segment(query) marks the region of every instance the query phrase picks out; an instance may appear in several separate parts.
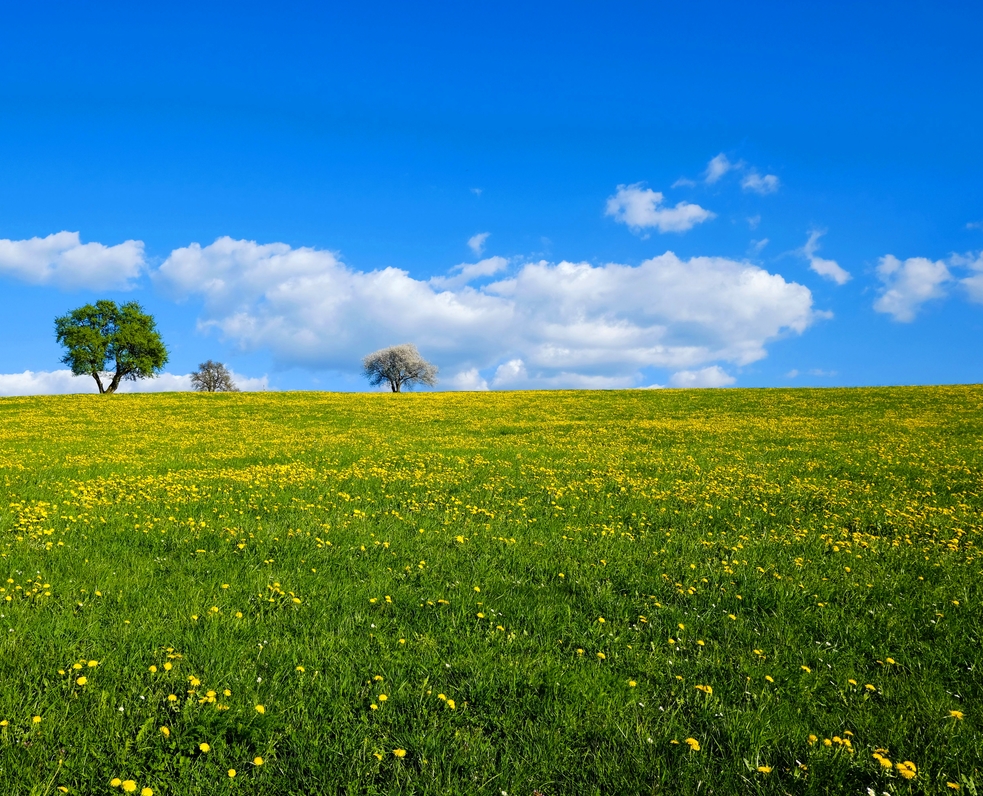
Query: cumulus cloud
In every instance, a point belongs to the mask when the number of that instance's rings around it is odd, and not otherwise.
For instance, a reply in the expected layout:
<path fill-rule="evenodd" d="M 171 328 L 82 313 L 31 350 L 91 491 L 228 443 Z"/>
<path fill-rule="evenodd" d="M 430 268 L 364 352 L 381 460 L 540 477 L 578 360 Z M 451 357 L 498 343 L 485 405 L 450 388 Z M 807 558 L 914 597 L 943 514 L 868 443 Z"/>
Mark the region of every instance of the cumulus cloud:
<path fill-rule="evenodd" d="M 54 286 L 63 289 L 129 289 L 145 267 L 143 241 L 129 240 L 113 246 L 108 246 L 95 242 L 82 244 L 78 232 L 61 231 L 42 238 L 38 237 L 22 240 L 0 239 L 0 273 L 30 284 Z"/>
<path fill-rule="evenodd" d="M 99 392 L 92 376 L 74 376 L 69 368 L 55 371 L 28 371 L 12 374 L 0 374 L 0 396 L 17 396 L 67 394 L 94 394 Z M 121 382 L 118 392 L 123 393 L 176 392 L 192 391 L 191 374 L 181 375 L 163 373 L 155 378 Z M 269 389 L 268 377 L 252 378 L 232 373 L 233 380 L 242 391 L 263 391 Z"/>
<path fill-rule="evenodd" d="M 715 365 L 698 370 L 685 370 L 674 373 L 670 378 L 670 385 L 677 388 L 715 388 L 728 386 L 735 383 L 736 379 L 724 371 L 720 366 Z"/>
<path fill-rule="evenodd" d="M 765 195 L 777 192 L 780 186 L 780 180 L 776 175 L 768 174 L 763 176 L 753 170 L 744 176 L 741 182 L 742 188 L 747 191 Z"/>
<path fill-rule="evenodd" d="M 159 286 L 177 298 L 195 297 L 202 301 L 201 328 L 216 330 L 245 349 L 270 349 L 278 365 L 312 367 L 357 373 L 362 354 L 405 340 L 413 341 L 426 357 L 440 366 L 444 387 L 481 388 L 481 370 L 497 368 L 487 379 L 490 387 L 565 386 L 635 386 L 643 368 L 691 369 L 722 361 L 742 365 L 765 357 L 768 342 L 784 335 L 801 333 L 818 318 L 809 289 L 747 262 L 705 257 L 682 260 L 670 251 L 636 266 L 543 261 L 523 264 L 509 277 L 478 287 L 454 279 L 472 276 L 460 265 L 458 276 L 421 281 L 394 267 L 365 273 L 348 267 L 333 252 L 221 238 L 209 246 L 194 245 L 174 251 L 153 277 Z M 485 274 L 505 268 L 503 261 L 487 264 Z"/>
<path fill-rule="evenodd" d="M 480 256 L 484 250 L 486 241 L 491 234 L 490 232 L 483 232 L 472 236 L 467 242 L 468 246 L 476 256 Z"/>
<path fill-rule="evenodd" d="M 950 259 L 950 263 L 955 266 L 967 269 L 971 272 L 970 276 L 962 278 L 958 281 L 972 302 L 983 303 L 983 252 L 954 255 Z"/>
<path fill-rule="evenodd" d="M 744 161 L 731 162 L 724 153 L 721 153 L 710 160 L 704 173 L 704 181 L 708 184 L 713 184 L 717 182 L 730 171 L 744 168 Z"/>
<path fill-rule="evenodd" d="M 819 257 L 815 254 L 819 249 L 819 239 L 825 234 L 825 230 L 814 230 L 809 233 L 809 237 L 806 243 L 800 251 L 803 257 L 808 261 L 811 270 L 823 277 L 832 280 L 838 285 L 843 285 L 853 277 L 835 261 Z"/>
<path fill-rule="evenodd" d="M 880 259 L 876 272 L 878 277 L 883 284 L 880 295 L 873 305 L 875 311 L 890 314 L 896 321 L 909 322 L 914 319 L 922 304 L 932 299 L 943 297 L 946 292 L 944 286 L 953 279 L 944 262 L 917 257 L 902 261 L 892 255 L 886 255 Z"/>
<path fill-rule="evenodd" d="M 508 259 L 501 257 L 491 257 L 476 263 L 456 265 L 450 269 L 451 276 L 430 278 L 430 283 L 436 287 L 446 289 L 455 289 L 483 277 L 491 276 L 506 269 L 508 265 Z"/>
<path fill-rule="evenodd" d="M 643 188 L 641 183 L 629 185 L 619 185 L 616 194 L 608 199 L 605 214 L 614 217 L 617 222 L 627 224 L 634 232 L 654 227 L 660 232 L 684 232 L 698 224 L 714 218 L 715 214 L 695 204 L 682 201 L 671 207 L 662 207 L 664 197 L 662 193 Z"/>

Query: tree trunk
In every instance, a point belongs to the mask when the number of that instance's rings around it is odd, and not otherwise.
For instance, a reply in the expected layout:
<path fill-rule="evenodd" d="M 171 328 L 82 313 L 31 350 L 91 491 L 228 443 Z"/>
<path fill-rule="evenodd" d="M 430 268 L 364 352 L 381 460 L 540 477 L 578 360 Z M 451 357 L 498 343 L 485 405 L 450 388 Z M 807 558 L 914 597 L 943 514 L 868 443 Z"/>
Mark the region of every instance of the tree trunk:
<path fill-rule="evenodd" d="M 91 374 L 96 381 L 100 394 L 104 394 L 105 392 L 103 385 L 98 372 L 95 371 Z"/>

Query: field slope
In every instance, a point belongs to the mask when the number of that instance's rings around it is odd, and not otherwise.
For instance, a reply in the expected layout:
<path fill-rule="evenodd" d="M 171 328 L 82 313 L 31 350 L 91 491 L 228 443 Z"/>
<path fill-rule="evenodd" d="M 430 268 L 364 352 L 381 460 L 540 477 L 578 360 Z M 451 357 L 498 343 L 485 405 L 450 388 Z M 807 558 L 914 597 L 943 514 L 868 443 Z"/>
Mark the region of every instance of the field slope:
<path fill-rule="evenodd" d="M 418 794 L 855 793 L 973 793 L 983 788 L 981 550 L 983 499 L 983 387 L 845 390 L 563 392 L 486 394 L 294 394 L 74 396 L 0 400 L 0 708 L 0 794 Z"/>

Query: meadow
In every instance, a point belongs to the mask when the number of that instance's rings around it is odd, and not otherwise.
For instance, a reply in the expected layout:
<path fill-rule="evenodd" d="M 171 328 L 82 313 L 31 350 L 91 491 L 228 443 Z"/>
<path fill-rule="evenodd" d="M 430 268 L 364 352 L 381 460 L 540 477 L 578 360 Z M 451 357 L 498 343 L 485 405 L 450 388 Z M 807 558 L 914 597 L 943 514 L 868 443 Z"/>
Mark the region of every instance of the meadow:
<path fill-rule="evenodd" d="M 983 791 L 981 551 L 983 496 L 983 386 L 888 389 L 577 392 L 477 394 L 176 394 L 0 399 L 0 706 L 0 793 L 37 795 L 394 794 L 915 794 Z"/>

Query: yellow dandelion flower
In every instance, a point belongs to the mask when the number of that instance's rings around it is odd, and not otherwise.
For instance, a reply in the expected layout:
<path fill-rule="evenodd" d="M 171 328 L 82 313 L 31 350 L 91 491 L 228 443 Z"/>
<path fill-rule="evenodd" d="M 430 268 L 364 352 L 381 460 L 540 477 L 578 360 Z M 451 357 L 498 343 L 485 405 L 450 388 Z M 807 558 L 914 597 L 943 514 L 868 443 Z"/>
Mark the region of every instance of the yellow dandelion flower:
<path fill-rule="evenodd" d="M 168 702 L 176 702 L 178 697 L 174 694 L 169 694 L 167 698 Z"/>
<path fill-rule="evenodd" d="M 913 779 L 916 775 L 916 767 L 914 763 L 910 761 L 905 761 L 897 764 L 896 769 L 901 776 L 907 779 Z"/>
<path fill-rule="evenodd" d="M 173 667 L 173 663 L 167 662 L 163 665 L 164 670 L 167 671 L 171 671 Z"/>
<path fill-rule="evenodd" d="M 122 790 L 127 793 L 132 793 L 136 792 L 137 786 L 135 780 L 126 780 L 121 783 Z"/>
<path fill-rule="evenodd" d="M 685 743 L 689 745 L 690 749 L 695 752 L 700 751 L 701 747 L 700 743 L 694 738 L 690 737 L 685 739 Z"/>
<path fill-rule="evenodd" d="M 42 722 L 42 717 L 38 715 L 35 715 L 32 719 L 32 723 L 34 724 L 38 724 Z"/>
<path fill-rule="evenodd" d="M 89 660 L 87 664 L 88 667 L 91 668 L 98 666 L 99 662 L 95 660 Z"/>
<path fill-rule="evenodd" d="M 946 784 L 947 787 L 953 790 L 960 790 L 961 788 L 960 784 L 951 781 L 947 781 Z"/>
<path fill-rule="evenodd" d="M 140 792 L 140 796 L 153 796 L 153 790 L 149 787 L 143 787 Z"/>
<path fill-rule="evenodd" d="M 762 765 L 757 767 L 757 771 L 761 773 L 768 774 L 772 772 L 772 766 Z"/>
<path fill-rule="evenodd" d="M 87 678 L 84 676 L 80 677 L 76 680 L 77 685 L 81 686 L 85 686 L 87 683 Z"/>
<path fill-rule="evenodd" d="M 227 773 L 229 778 L 233 778 L 235 777 L 237 773 L 235 769 L 230 768 Z"/>
<path fill-rule="evenodd" d="M 806 665 L 803 665 L 799 667 L 807 673 L 811 673 L 811 671 L 812 671 L 810 667 Z"/>
<path fill-rule="evenodd" d="M 637 682 L 633 680 L 629 680 L 628 683 L 629 687 L 633 688 L 637 686 Z"/>
<path fill-rule="evenodd" d="M 370 703 L 370 710 L 374 710 L 372 711 L 378 710 L 378 706 L 376 703 L 372 703 L 371 705 Z"/>
<path fill-rule="evenodd" d="M 964 716 L 964 712 L 957 710 L 950 710 L 949 715 L 957 720 L 963 720 Z"/>
<path fill-rule="evenodd" d="M 407 754 L 405 749 L 394 749 L 392 754 L 398 758 L 404 758 Z"/>
<path fill-rule="evenodd" d="M 476 614 L 477 618 L 481 618 L 481 619 L 485 618 L 485 614 L 483 612 L 479 612 Z"/>
<path fill-rule="evenodd" d="M 261 756 L 256 756 L 253 760 L 253 764 L 256 766 L 261 766 L 264 764 L 264 760 Z"/>
<path fill-rule="evenodd" d="M 896 662 L 893 658 L 889 657 L 886 658 L 886 663 L 892 665 L 894 665 Z"/>
<path fill-rule="evenodd" d="M 380 694 L 378 697 L 378 701 L 380 702 L 384 702 L 388 700 L 388 695 L 384 694 Z"/>
<path fill-rule="evenodd" d="M 166 737 L 170 737 L 170 731 L 168 727 L 166 726 L 161 726 L 160 728 L 160 732 Z"/>
<path fill-rule="evenodd" d="M 120 787 L 122 784 L 122 780 L 117 777 L 113 777 L 109 783 L 111 787 Z"/>
<path fill-rule="evenodd" d="M 440 693 L 436 696 L 441 700 L 446 701 L 447 699 L 446 695 L 442 693 Z"/>
<path fill-rule="evenodd" d="M 599 617 L 598 620 L 598 622 L 602 624 L 606 622 L 605 618 L 603 617 Z"/>
<path fill-rule="evenodd" d="M 156 666 L 152 665 L 148 667 L 148 671 L 151 673 L 156 673 L 158 670 Z"/>
<path fill-rule="evenodd" d="M 295 671 L 302 673 L 306 672 L 305 671 L 305 667 L 301 666 L 296 666 Z"/>
<path fill-rule="evenodd" d="M 456 705 L 454 700 L 452 699 L 448 699 L 447 698 L 446 703 L 448 707 L 449 708 L 453 710 L 456 709 Z"/>
<path fill-rule="evenodd" d="M 265 714 L 265 706 L 261 704 L 259 704 L 255 706 L 256 713 L 257 712 L 261 714 Z"/>
<path fill-rule="evenodd" d="M 379 761 L 383 760 L 383 755 L 380 753 L 376 752 L 372 755 Z"/>
<path fill-rule="evenodd" d="M 766 681 L 770 683 L 774 683 L 775 682 L 773 678 L 769 675 L 766 675 L 765 678 Z"/>
<path fill-rule="evenodd" d="M 606 659 L 606 655 L 602 652 L 597 652 L 597 657 L 601 660 L 602 660 Z"/>
<path fill-rule="evenodd" d="M 201 752 L 206 753 L 210 752 L 211 748 L 207 742 L 199 743 L 199 748 Z"/>

